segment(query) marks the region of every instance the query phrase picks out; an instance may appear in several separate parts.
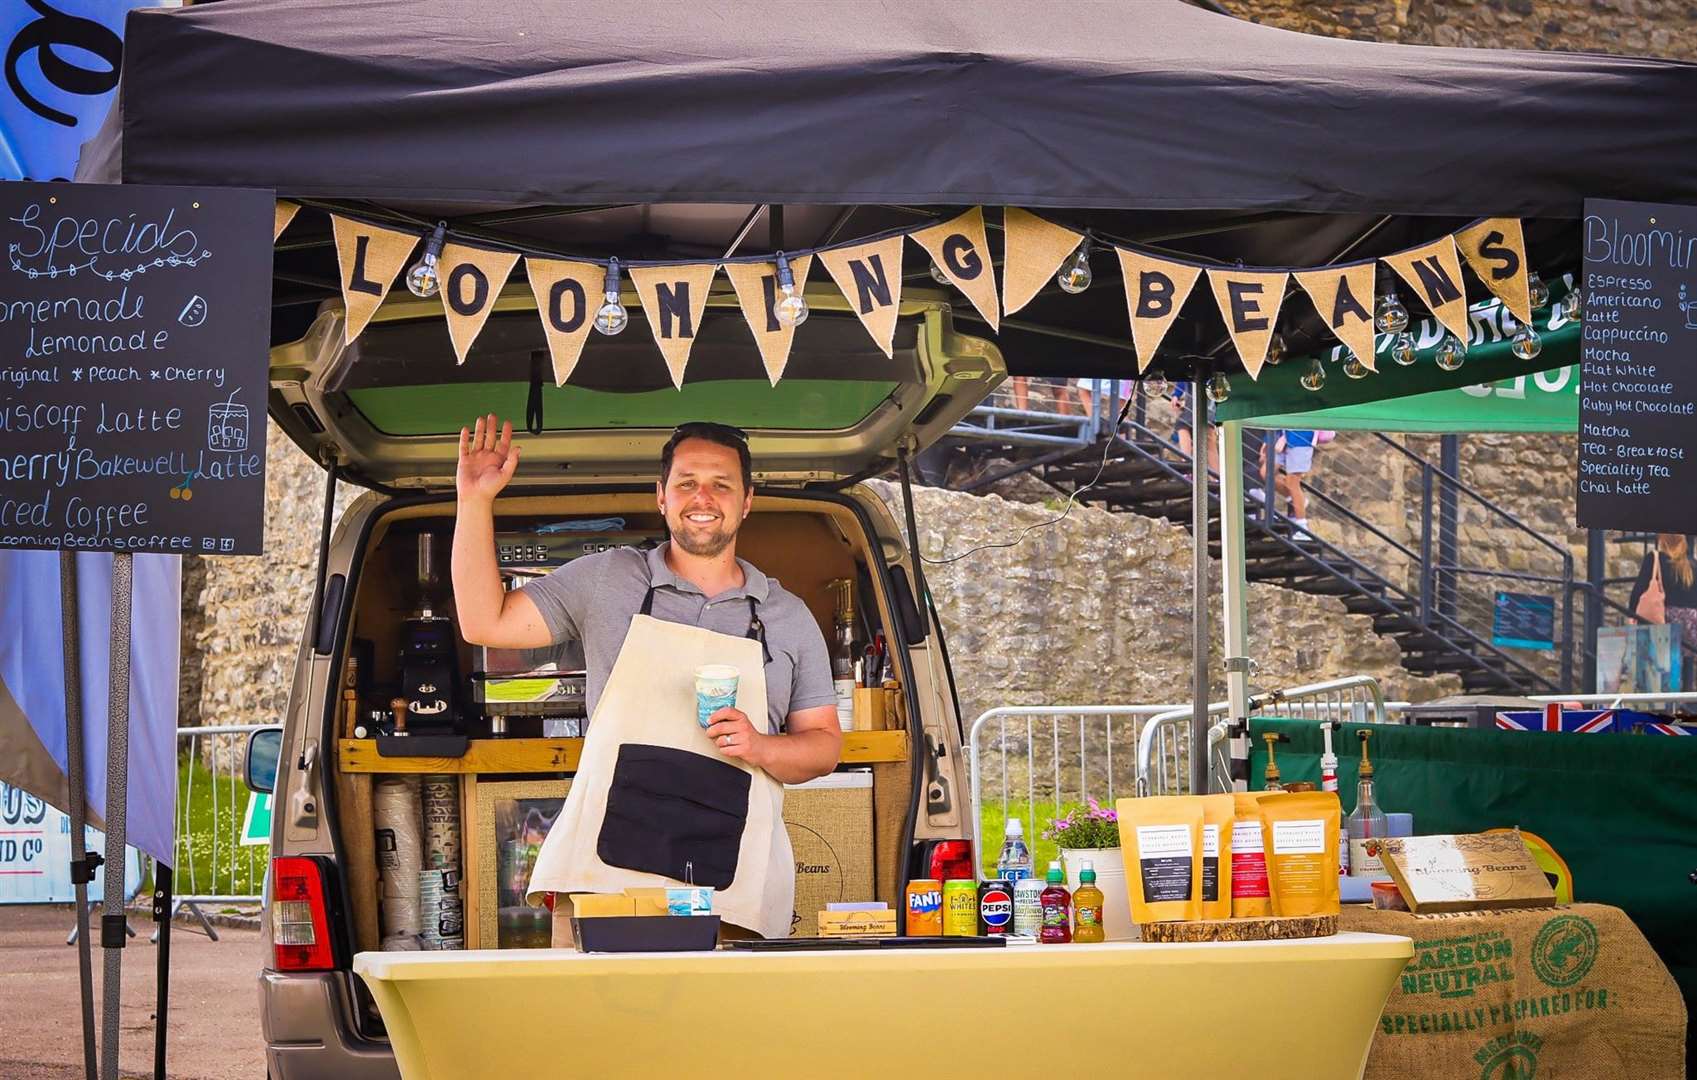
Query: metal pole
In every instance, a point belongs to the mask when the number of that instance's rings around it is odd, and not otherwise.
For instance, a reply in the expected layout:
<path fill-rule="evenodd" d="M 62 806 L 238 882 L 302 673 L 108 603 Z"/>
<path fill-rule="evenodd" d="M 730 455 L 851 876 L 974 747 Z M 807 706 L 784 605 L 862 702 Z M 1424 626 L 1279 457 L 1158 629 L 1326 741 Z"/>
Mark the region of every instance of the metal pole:
<path fill-rule="evenodd" d="M 1245 553 L 1245 506 L 1242 427 L 1237 421 L 1220 425 L 1222 565 L 1222 620 L 1228 708 L 1231 783 L 1233 791 L 1249 790 L 1248 682 L 1252 664 L 1247 651 L 1247 587 Z"/>
<path fill-rule="evenodd" d="M 88 882 L 95 867 L 89 862 L 84 839 L 87 819 L 80 678 L 80 643 L 76 552 L 60 551 L 60 569 L 65 691 L 68 803 L 71 832 L 71 878 L 74 883 L 80 1000 L 86 1080 L 94 1080 L 98 1067 L 94 1029 L 91 945 L 89 934 Z"/>
<path fill-rule="evenodd" d="M 133 554 L 119 551 L 113 555 L 107 755 L 107 798 L 105 810 L 105 875 L 101 942 L 103 950 L 102 1080 L 119 1080 L 121 960 L 128 927 L 124 911 L 128 713 L 130 694 L 130 644 Z"/>
<path fill-rule="evenodd" d="M 1563 557 L 1563 578 L 1561 639 L 1562 643 L 1561 662 L 1562 689 L 1570 693 L 1574 688 L 1574 560 L 1570 554 Z"/>
<path fill-rule="evenodd" d="M 1430 461 L 1425 461 L 1421 466 L 1422 497 L 1420 547 L 1420 584 L 1419 589 L 1420 621 L 1423 626 L 1430 626 L 1434 620 L 1434 578 L 1432 564 L 1432 516 L 1434 475 Z"/>
<path fill-rule="evenodd" d="M 155 1039 L 154 1058 L 154 1080 L 167 1080 L 166 1063 L 168 1023 L 169 965 L 172 915 L 173 871 L 171 867 L 155 863 L 155 885 L 152 914 L 157 926 Z"/>
<path fill-rule="evenodd" d="M 1446 481 L 1438 488 L 1439 518 L 1437 585 L 1438 612 L 1450 619 L 1455 619 L 1457 614 L 1456 576 L 1453 569 L 1459 562 L 1457 529 L 1458 517 L 1458 491 L 1453 481 Z M 1441 435 L 1440 452 L 1440 469 L 1450 477 L 1459 479 L 1459 436 L 1452 434 Z"/>
<path fill-rule="evenodd" d="M 1210 757 L 1208 744 L 1209 666 L 1210 627 L 1208 615 L 1210 514 L 1208 485 L 1207 450 L 1209 443 L 1209 426 L 1205 387 L 1207 372 L 1199 370 L 1189 396 L 1192 414 L 1193 544 L 1193 690 L 1190 747 L 1190 789 L 1193 794 L 1203 794 L 1209 790 Z"/>
<path fill-rule="evenodd" d="M 1261 435 L 1262 451 L 1265 458 L 1262 469 L 1263 498 L 1261 512 L 1263 525 L 1268 532 L 1272 531 L 1276 506 L 1276 449 L 1278 432 L 1273 430 L 1262 430 Z"/>
<path fill-rule="evenodd" d="M 1597 693 L 1597 670 L 1596 643 L 1598 631 L 1602 624 L 1601 592 L 1606 574 L 1605 556 L 1606 552 L 1606 536 L 1602 530 L 1592 529 L 1587 531 L 1586 550 L 1586 588 L 1583 615 L 1584 625 L 1582 654 L 1584 658 L 1583 690 L 1588 693 Z"/>

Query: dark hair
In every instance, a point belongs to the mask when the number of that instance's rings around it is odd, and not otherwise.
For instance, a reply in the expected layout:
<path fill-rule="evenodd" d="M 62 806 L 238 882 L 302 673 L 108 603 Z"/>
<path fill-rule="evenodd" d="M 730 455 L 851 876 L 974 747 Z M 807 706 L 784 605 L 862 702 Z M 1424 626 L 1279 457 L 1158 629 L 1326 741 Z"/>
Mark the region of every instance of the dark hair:
<path fill-rule="evenodd" d="M 683 423 L 677 427 L 662 449 L 660 464 L 660 482 L 663 487 L 668 480 L 677 446 L 686 439 L 700 439 L 737 451 L 745 490 L 752 490 L 752 465 L 746 432 L 733 426 L 703 421 Z"/>

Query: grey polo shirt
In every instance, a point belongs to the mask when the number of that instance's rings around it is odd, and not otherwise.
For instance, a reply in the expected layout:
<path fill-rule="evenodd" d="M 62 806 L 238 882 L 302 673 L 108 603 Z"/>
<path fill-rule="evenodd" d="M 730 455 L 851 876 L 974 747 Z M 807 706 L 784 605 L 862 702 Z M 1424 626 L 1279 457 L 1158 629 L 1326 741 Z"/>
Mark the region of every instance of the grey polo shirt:
<path fill-rule="evenodd" d="M 779 732 L 791 712 L 836 703 L 828 652 L 819 627 L 805 603 L 747 561 L 738 559 L 746 583 L 710 598 L 671 571 L 664 559 L 667 543 L 647 551 L 624 547 L 580 557 L 525 585 L 524 592 L 535 603 L 556 643 L 574 639 L 582 643 L 587 676 L 586 705 L 592 715 L 627 633 L 631 617 L 639 612 L 650 584 L 656 585 L 651 613 L 654 618 L 699 627 L 738 637 L 747 637 L 750 615 L 748 597 L 754 597 L 772 659 L 765 666 L 769 732 Z"/>

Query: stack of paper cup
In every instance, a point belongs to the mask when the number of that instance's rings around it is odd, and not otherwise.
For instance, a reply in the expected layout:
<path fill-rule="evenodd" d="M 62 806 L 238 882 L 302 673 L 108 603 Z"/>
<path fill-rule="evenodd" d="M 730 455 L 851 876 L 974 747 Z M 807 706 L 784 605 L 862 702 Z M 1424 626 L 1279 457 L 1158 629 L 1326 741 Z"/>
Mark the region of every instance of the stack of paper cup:
<path fill-rule="evenodd" d="M 418 876 L 422 866 L 422 843 L 420 833 L 420 797 L 417 777 L 396 776 L 384 779 L 377 784 L 374 795 L 374 816 L 376 851 L 382 886 L 381 916 L 383 936 L 416 935 L 421 930 L 418 885 Z"/>
<path fill-rule="evenodd" d="M 463 905 L 459 892 L 459 876 L 454 870 L 422 870 L 418 875 L 419 900 L 423 946 L 427 950 L 452 950 L 464 948 Z"/>
<path fill-rule="evenodd" d="M 461 829 L 459 807 L 459 778 L 453 775 L 431 775 L 423 778 L 422 789 L 422 808 L 424 828 L 423 866 L 428 869 L 461 871 Z"/>

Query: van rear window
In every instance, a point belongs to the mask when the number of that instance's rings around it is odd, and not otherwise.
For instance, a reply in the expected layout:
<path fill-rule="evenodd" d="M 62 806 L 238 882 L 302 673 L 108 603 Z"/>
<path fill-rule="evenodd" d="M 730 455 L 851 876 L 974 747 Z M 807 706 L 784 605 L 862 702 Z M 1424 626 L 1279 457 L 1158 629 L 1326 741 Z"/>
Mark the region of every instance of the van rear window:
<path fill-rule="evenodd" d="M 784 378 L 775 388 L 762 378 L 686 382 L 683 387 L 634 392 L 612 392 L 570 385 L 541 387 L 543 430 L 568 431 L 604 428 L 669 428 L 686 421 L 706 417 L 747 429 L 776 430 L 840 430 L 855 427 L 898 387 L 895 381 Z M 520 382 L 467 382 L 450 384 L 376 387 L 345 390 L 349 402 L 379 431 L 394 436 L 440 435 L 456 432 L 472 418 L 493 412 L 520 424 L 527 413 L 530 386 Z"/>

